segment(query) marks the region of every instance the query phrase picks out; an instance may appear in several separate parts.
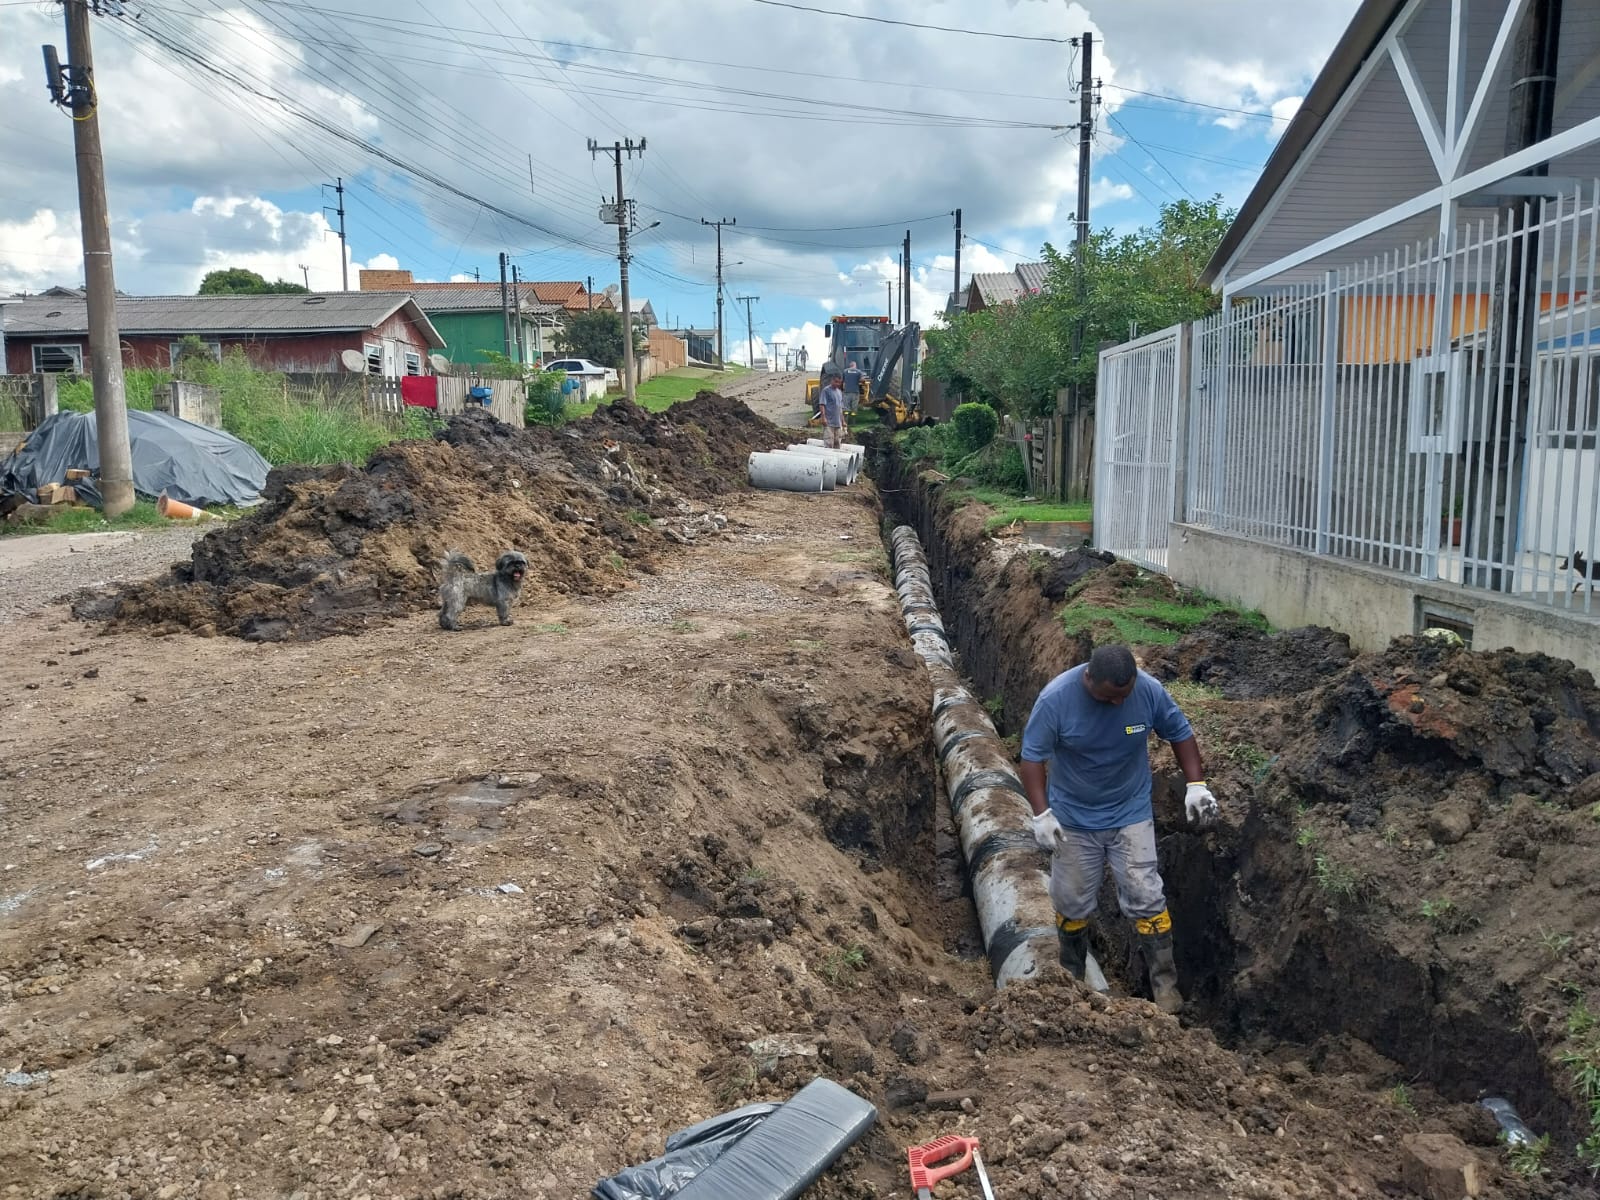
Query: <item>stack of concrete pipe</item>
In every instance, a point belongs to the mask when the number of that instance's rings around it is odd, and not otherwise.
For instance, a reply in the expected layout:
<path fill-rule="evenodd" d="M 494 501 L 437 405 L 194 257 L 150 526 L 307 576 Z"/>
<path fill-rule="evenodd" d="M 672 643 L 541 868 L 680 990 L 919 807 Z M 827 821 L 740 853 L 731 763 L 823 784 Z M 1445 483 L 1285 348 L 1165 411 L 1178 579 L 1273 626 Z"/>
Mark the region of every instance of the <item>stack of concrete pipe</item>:
<path fill-rule="evenodd" d="M 949 803 L 967 865 L 982 935 L 996 986 L 1037 977 L 1055 962 L 1058 954 L 1053 907 L 1048 895 L 1046 860 L 1031 834 L 1031 808 L 1010 756 L 984 708 L 963 685 L 934 597 L 927 562 L 915 530 L 903 525 L 893 532 L 892 547 L 904 623 L 932 681 L 934 734 Z M 1090 956 L 1086 978 L 1101 992 L 1107 989 L 1099 964 Z"/>
<path fill-rule="evenodd" d="M 832 449 L 808 442 L 794 444 L 768 452 L 755 452 L 749 456 L 748 467 L 750 483 L 759 489 L 809 492 L 832 491 L 837 487 L 853 484 L 858 476 L 863 462 L 864 449 L 860 447 Z"/>

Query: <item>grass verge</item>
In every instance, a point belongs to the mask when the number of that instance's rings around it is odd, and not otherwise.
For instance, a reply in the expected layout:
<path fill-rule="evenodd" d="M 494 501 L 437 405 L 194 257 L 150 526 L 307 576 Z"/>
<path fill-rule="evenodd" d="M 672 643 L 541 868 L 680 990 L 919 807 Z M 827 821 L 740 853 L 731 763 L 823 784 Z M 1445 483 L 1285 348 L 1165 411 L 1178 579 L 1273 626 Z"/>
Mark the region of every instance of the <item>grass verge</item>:
<path fill-rule="evenodd" d="M 1125 606 L 1116 608 L 1091 604 L 1071 603 L 1061 611 L 1061 619 L 1068 634 L 1081 633 L 1102 622 L 1110 625 L 1118 639 L 1130 645 L 1168 645 L 1176 643 L 1186 632 L 1218 613 L 1236 612 L 1249 623 L 1265 631 L 1269 624 L 1259 613 L 1243 612 L 1212 598 L 1196 594 L 1193 600 L 1137 599 Z"/>
<path fill-rule="evenodd" d="M 130 511 L 108 522 L 100 510 L 88 507 L 62 506 L 60 512 L 39 523 L 17 524 L 6 523 L 0 536 L 18 536 L 42 534 L 74 534 L 151 529 L 170 526 L 176 523 L 160 516 L 153 501 L 139 499 Z"/>

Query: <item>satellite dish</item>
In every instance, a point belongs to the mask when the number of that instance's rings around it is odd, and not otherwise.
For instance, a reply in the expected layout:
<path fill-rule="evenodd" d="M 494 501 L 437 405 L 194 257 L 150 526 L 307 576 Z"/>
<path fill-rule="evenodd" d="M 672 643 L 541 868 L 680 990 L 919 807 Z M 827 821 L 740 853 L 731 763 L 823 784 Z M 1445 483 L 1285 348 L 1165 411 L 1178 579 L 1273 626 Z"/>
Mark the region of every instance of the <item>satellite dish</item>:
<path fill-rule="evenodd" d="M 607 285 L 602 294 L 608 297 L 616 296 L 620 294 L 620 289 L 617 284 Z"/>
<path fill-rule="evenodd" d="M 341 361 L 346 369 L 353 373 L 366 373 L 368 365 L 366 355 L 354 349 L 346 349 L 340 355 Z"/>
<path fill-rule="evenodd" d="M 436 353 L 429 355 L 429 363 L 435 373 L 441 375 L 446 373 L 450 367 L 450 360 L 443 355 Z"/>

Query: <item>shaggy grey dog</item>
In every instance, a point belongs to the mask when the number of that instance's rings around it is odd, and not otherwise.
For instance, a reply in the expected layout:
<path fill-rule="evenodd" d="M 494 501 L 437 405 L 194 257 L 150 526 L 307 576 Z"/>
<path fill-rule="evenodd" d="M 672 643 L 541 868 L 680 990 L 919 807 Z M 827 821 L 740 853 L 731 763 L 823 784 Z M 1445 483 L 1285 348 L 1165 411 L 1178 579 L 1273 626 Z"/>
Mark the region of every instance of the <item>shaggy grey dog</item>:
<path fill-rule="evenodd" d="M 495 606 L 501 626 L 511 625 L 510 605 L 518 599 L 528 564 L 526 555 L 510 550 L 499 557 L 492 572 L 478 572 L 469 558 L 461 552 L 451 551 L 442 562 L 443 579 L 439 589 L 440 605 L 439 624 L 445 630 L 459 630 L 461 614 L 468 604 L 476 603 Z"/>

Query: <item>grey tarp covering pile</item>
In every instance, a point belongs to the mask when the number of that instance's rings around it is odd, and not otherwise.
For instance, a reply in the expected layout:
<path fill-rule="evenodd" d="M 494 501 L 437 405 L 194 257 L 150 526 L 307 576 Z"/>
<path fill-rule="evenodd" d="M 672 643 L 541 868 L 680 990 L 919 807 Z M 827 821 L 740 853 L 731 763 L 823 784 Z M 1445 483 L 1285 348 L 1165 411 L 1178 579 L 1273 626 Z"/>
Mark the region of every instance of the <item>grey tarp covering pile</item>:
<path fill-rule="evenodd" d="M 591 1194 L 598 1200 L 792 1200 L 806 1189 L 875 1122 L 877 1112 L 871 1104 L 831 1080 L 817 1077 L 781 1106 L 755 1104 L 711 1119 L 669 1137 L 665 1156 L 599 1183 Z"/>
<path fill-rule="evenodd" d="M 252 447 L 230 434 L 158 412 L 129 411 L 128 415 L 134 484 L 137 493 L 153 498 L 165 491 L 170 498 L 203 508 L 220 504 L 247 505 L 258 501 L 271 465 Z M 99 470 L 96 421 L 92 413 L 60 412 L 44 420 L 12 455 L 0 463 L 0 495 L 23 493 L 32 501 L 39 485 L 64 481 L 68 469 Z M 73 483 L 80 499 L 99 507 L 99 491 L 88 479 Z"/>

